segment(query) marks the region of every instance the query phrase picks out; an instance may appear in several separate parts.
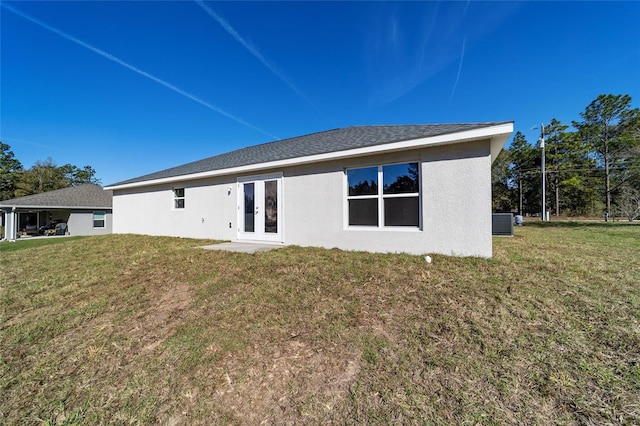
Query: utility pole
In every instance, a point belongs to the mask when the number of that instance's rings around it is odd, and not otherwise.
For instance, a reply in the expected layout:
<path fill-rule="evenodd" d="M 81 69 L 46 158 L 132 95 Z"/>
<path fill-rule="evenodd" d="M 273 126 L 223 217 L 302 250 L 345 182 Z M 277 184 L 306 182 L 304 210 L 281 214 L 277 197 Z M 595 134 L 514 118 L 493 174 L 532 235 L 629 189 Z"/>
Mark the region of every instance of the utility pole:
<path fill-rule="evenodd" d="M 541 214 L 541 220 L 546 222 L 546 190 L 545 167 L 545 141 L 544 124 L 541 124 L 541 136 L 539 142 L 541 150 L 541 176 L 542 174 L 541 180 L 542 188 L 541 209 L 542 207 Z"/>

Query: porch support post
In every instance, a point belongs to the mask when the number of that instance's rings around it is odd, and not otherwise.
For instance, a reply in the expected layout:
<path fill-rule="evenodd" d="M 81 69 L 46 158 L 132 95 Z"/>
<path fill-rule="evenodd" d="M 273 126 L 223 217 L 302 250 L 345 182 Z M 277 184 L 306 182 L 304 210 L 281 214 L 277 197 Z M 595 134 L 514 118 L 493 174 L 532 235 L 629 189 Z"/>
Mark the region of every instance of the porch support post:
<path fill-rule="evenodd" d="M 7 215 L 7 225 L 5 231 L 7 241 L 16 241 L 17 223 L 17 216 L 16 209 L 14 206 L 11 211 L 6 213 Z"/>

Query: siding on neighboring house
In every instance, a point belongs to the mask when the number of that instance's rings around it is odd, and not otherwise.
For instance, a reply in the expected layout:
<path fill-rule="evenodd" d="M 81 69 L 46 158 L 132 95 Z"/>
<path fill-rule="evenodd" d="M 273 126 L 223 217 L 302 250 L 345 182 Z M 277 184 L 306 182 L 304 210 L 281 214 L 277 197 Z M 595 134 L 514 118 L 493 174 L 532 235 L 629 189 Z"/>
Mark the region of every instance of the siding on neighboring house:
<path fill-rule="evenodd" d="M 111 211 L 99 210 L 74 210 L 70 212 L 68 223 L 69 233 L 71 235 L 103 235 L 112 233 L 112 228 L 113 216 Z M 105 227 L 94 227 L 94 214 L 99 212 L 104 212 L 105 222 Z"/>
<path fill-rule="evenodd" d="M 29 232 L 34 232 L 41 227 L 55 221 L 67 222 L 68 234 L 73 235 L 102 235 L 111 233 L 113 221 L 112 208 L 112 192 L 94 184 L 85 184 L 63 189 L 0 201 L 0 207 L 5 225 L 5 233 L 4 238 L 11 240 L 21 236 L 25 219 L 29 220 Z M 105 226 L 94 227 L 94 213 L 105 213 L 99 217 L 105 219 L 100 224 Z"/>

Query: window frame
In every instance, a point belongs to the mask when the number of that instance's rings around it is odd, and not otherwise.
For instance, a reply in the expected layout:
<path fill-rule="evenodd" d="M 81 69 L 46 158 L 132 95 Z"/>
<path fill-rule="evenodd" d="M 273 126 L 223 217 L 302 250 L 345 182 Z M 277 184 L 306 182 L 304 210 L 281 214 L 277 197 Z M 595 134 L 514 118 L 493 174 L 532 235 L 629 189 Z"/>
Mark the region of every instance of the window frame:
<path fill-rule="evenodd" d="M 185 208 L 186 192 L 185 187 L 180 187 L 176 188 L 172 188 L 173 198 L 173 210 L 184 210 Z M 182 191 L 182 196 L 178 195 L 178 191 Z M 179 205 L 179 201 L 182 201 L 181 205 Z"/>
<path fill-rule="evenodd" d="M 344 227 L 346 230 L 401 231 L 408 232 L 423 231 L 422 186 L 422 169 L 420 160 L 408 160 L 402 162 L 384 163 L 347 167 L 343 171 L 344 181 L 343 185 L 344 201 L 343 209 L 344 213 Z M 389 166 L 412 164 L 417 164 L 418 178 L 418 192 L 387 194 L 384 193 L 384 177 L 383 168 Z M 385 199 L 391 199 L 394 198 L 417 198 L 418 202 L 418 225 L 385 225 Z M 349 195 L 349 185 L 348 174 L 349 170 L 365 169 L 368 168 L 377 168 L 377 194 L 367 195 Z M 377 215 L 378 225 L 350 225 L 350 200 L 363 200 L 365 199 L 377 199 Z"/>
<path fill-rule="evenodd" d="M 92 214 L 92 228 L 95 229 L 104 229 L 106 228 L 106 224 L 107 216 L 106 211 L 93 211 Z M 101 215 L 102 215 L 102 219 L 97 219 L 98 220 L 102 220 L 103 224 L 102 226 L 96 226 L 96 214 Z"/>

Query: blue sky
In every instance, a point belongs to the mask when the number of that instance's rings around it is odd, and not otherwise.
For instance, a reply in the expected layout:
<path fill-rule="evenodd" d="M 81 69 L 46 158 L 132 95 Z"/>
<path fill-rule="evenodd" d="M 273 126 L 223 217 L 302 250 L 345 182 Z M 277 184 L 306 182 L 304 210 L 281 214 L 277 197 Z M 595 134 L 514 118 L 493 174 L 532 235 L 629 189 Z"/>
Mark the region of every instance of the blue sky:
<path fill-rule="evenodd" d="M 251 145 L 351 125 L 510 121 L 533 142 L 539 132 L 530 128 L 555 118 L 569 125 L 599 93 L 630 94 L 636 108 L 640 103 L 640 2 L 251 2 L 149 1 L 0 2 L 0 140 L 9 145 L 25 168 L 51 157 L 57 164 L 92 165 L 104 185 Z"/>

